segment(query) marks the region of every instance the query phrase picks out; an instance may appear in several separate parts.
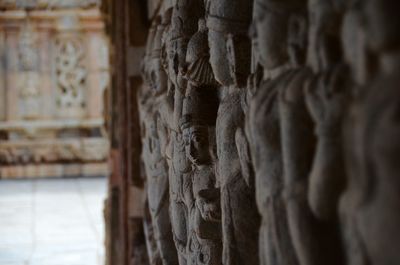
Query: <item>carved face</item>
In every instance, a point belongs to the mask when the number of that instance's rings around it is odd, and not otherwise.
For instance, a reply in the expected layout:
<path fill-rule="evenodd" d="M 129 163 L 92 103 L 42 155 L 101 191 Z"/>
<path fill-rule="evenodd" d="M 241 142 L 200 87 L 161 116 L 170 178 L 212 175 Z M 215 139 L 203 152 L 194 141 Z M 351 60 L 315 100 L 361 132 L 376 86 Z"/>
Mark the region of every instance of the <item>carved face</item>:
<path fill-rule="evenodd" d="M 184 129 L 183 132 L 185 143 L 185 150 L 187 156 L 193 164 L 198 165 L 203 165 L 208 163 L 210 159 L 209 149 L 208 134 L 208 130 L 207 126 L 191 126 L 191 127 Z"/>
<path fill-rule="evenodd" d="M 361 12 L 357 10 L 351 10 L 346 13 L 343 23 L 342 32 L 342 40 L 344 56 L 345 61 L 348 63 L 352 70 L 354 80 L 359 84 L 365 84 L 366 80 L 372 76 L 368 73 L 367 64 L 368 66 L 367 57 L 366 36 L 364 27 L 362 21 Z"/>
<path fill-rule="evenodd" d="M 208 41 L 210 49 L 210 61 L 216 80 L 221 84 L 225 86 L 229 86 L 232 82 L 229 65 L 227 50 L 227 44 L 225 36 L 222 32 L 218 32 L 210 29 L 208 32 Z"/>
<path fill-rule="evenodd" d="M 299 13 L 291 16 L 289 21 L 288 40 L 288 51 L 290 60 L 292 64 L 297 66 L 305 64 L 307 45 L 307 35 L 308 25 L 306 17 L 306 14 Z"/>
<path fill-rule="evenodd" d="M 368 38 L 370 47 L 376 51 L 388 50 L 399 47 L 400 43 L 399 31 L 400 23 L 398 12 L 400 5 L 399 1 L 387 0 L 368 0 L 366 7 L 367 22 Z"/>
<path fill-rule="evenodd" d="M 322 0 L 310 1 L 309 8 L 309 16 L 310 22 L 308 40 L 309 43 L 308 48 L 308 62 L 314 71 L 317 72 L 328 68 L 333 64 L 337 63 L 341 58 L 341 50 L 339 36 L 340 17 L 338 15 L 335 11 L 330 1 Z"/>
<path fill-rule="evenodd" d="M 236 86 L 242 87 L 246 84 L 249 73 L 250 75 L 251 62 L 250 57 L 251 59 L 251 41 L 247 36 L 228 34 L 227 46 L 228 58 L 230 71 L 233 81 Z"/>
<path fill-rule="evenodd" d="M 253 36 L 252 37 L 256 39 L 258 50 L 257 54 L 259 55 L 258 61 L 259 61 L 261 65 L 267 69 L 273 69 L 283 64 L 287 61 L 287 47 L 286 43 L 287 37 L 287 32 L 288 16 L 285 14 L 278 14 L 260 7 L 258 7 L 255 15 L 254 22 Z"/>

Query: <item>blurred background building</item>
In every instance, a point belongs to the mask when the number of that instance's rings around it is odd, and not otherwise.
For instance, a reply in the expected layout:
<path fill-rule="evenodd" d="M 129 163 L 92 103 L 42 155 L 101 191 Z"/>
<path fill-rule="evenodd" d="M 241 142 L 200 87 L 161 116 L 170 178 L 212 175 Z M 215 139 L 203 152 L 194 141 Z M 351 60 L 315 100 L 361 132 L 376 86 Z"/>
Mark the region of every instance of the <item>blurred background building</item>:
<path fill-rule="evenodd" d="M 98 0 L 0 0 L 0 178 L 15 178 L 106 175 L 108 171 L 107 161 L 109 150 L 108 138 L 104 128 L 105 100 L 109 84 L 109 59 L 108 44 L 104 35 L 104 25 L 100 12 Z"/>

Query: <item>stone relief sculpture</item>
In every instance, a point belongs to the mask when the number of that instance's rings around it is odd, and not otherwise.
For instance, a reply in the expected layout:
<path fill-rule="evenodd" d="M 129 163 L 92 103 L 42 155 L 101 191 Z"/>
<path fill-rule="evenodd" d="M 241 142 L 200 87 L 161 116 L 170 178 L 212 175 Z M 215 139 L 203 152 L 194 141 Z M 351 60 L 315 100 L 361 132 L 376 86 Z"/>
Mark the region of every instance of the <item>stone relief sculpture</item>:
<path fill-rule="evenodd" d="M 400 225 L 397 197 L 399 193 L 396 178 L 398 144 L 397 139 L 396 120 L 398 100 L 397 53 L 400 36 L 398 16 L 393 13 L 399 8 L 395 0 L 256 0 L 252 1 L 238 0 L 179 0 L 167 8 L 161 8 L 150 27 L 146 52 L 142 65 L 144 84 L 139 94 L 143 149 L 142 156 L 146 169 L 150 218 L 146 222 L 146 226 L 154 231 L 157 248 L 149 254 L 153 264 L 267 265 L 372 264 L 398 264 L 400 258 L 395 246 Z M 162 244 L 156 232 L 173 231 Z M 155 212 L 163 208 L 162 223 Z M 175 258 L 164 253 L 176 253 Z"/>
<path fill-rule="evenodd" d="M 296 5 L 295 1 L 286 1 L 282 3 L 266 0 L 268 1 L 255 1 L 255 15 L 254 20 L 256 41 L 258 49 L 257 53 L 259 57 L 257 60 L 264 69 L 264 76 L 252 99 L 250 99 L 249 127 L 251 143 L 251 148 L 256 178 L 256 195 L 258 208 L 262 218 L 262 222 L 259 236 L 260 240 L 260 264 L 300 264 L 295 251 L 289 229 L 286 205 L 284 201 L 283 191 L 284 185 L 284 175 L 279 106 L 279 95 L 284 87 L 288 67 L 287 38 L 288 25 L 290 12 L 285 7 L 289 5 Z M 276 28 L 282 29 L 277 32 Z"/>
<path fill-rule="evenodd" d="M 147 199 L 151 218 L 152 228 L 160 259 L 162 264 L 177 264 L 177 254 L 174 246 L 169 215 L 169 188 L 168 165 L 164 153 L 166 144 L 161 142 L 168 137 L 162 137 L 161 133 L 165 129 L 160 121 L 160 114 L 157 109 L 162 106 L 159 101 L 143 101 L 142 120 L 144 132 L 143 151 L 143 159 L 145 164 L 147 180 Z M 149 65 L 145 67 L 144 73 L 147 77 L 147 96 L 159 97 L 166 92 L 167 84 L 166 74 L 162 66 L 161 59 L 162 37 L 165 27 L 158 24 L 162 21 L 158 21 L 153 25 L 152 38 L 148 43 L 151 47 L 147 51 L 147 55 Z M 157 260 L 153 256 L 149 260 Z"/>
<path fill-rule="evenodd" d="M 37 35 L 35 30 L 28 19 L 20 33 L 19 42 L 19 68 L 21 69 L 18 86 L 19 88 L 20 106 L 21 116 L 26 119 L 32 119 L 40 115 L 40 78 L 38 70 L 38 62 L 39 64 L 37 41 Z"/>
<path fill-rule="evenodd" d="M 392 139 L 397 139 L 396 118 L 398 111 L 398 59 L 397 54 L 399 50 L 398 40 L 399 40 L 398 28 L 400 21 L 393 11 L 399 7 L 399 2 L 387 0 L 383 1 L 369 0 L 356 3 L 362 16 L 369 22 L 364 24 L 366 46 L 377 60 L 375 72 L 370 76 L 375 76 L 373 81 L 357 78 L 361 75 L 353 75 L 360 92 L 354 103 L 355 118 L 357 122 L 352 126 L 346 128 L 347 143 L 353 144 L 348 149 L 347 173 L 348 184 L 341 201 L 342 231 L 346 243 L 345 247 L 347 254 L 347 264 L 397 264 L 400 259 L 399 254 L 392 247 L 397 244 L 397 236 L 399 232 L 399 217 L 397 212 L 398 204 L 396 198 L 399 193 L 397 181 L 398 154 L 399 146 L 398 141 Z M 354 60 L 351 65 L 355 74 L 367 65 L 357 64 Z M 348 11 L 354 13 L 354 8 Z"/>
<path fill-rule="evenodd" d="M 259 264 L 257 238 L 259 223 L 259 216 L 256 209 L 254 187 L 254 178 L 253 171 L 249 167 L 251 163 L 247 143 L 244 132 L 244 114 L 241 105 L 241 99 L 246 92 L 244 88 L 250 71 L 251 43 L 246 34 L 251 22 L 253 5 L 251 1 L 210 1 L 208 6 L 207 15 L 208 38 L 210 49 L 210 60 L 216 80 L 221 84 L 220 92 L 221 97 L 216 124 L 216 130 L 218 165 L 217 172 L 219 185 L 221 190 L 222 223 L 223 239 L 223 251 L 222 256 L 223 264 Z"/>
<path fill-rule="evenodd" d="M 182 116 L 184 95 L 185 97 L 187 83 L 184 77 L 183 69 L 185 69 L 187 44 L 192 35 L 197 32 L 197 27 L 198 19 L 204 15 L 204 11 L 203 2 L 199 0 L 190 1 L 182 0 L 178 0 L 173 7 L 172 13 L 171 24 L 166 42 L 167 70 L 169 82 L 169 91 L 174 92 L 173 125 L 170 131 L 171 151 L 172 162 L 169 175 L 170 179 L 170 212 L 175 243 L 178 252 L 179 262 L 180 265 L 189 263 L 187 254 L 187 250 L 189 231 L 189 209 L 193 203 L 192 178 L 192 169 L 190 161 L 186 156 L 185 145 L 182 132 L 179 124 Z"/>
<path fill-rule="evenodd" d="M 321 224 L 325 225 L 324 232 L 326 238 L 320 238 L 320 245 L 324 242 L 329 250 L 326 254 L 331 257 L 332 264 L 342 263 L 341 252 L 338 216 L 338 203 L 344 188 L 345 174 L 342 145 L 342 126 L 350 88 L 348 80 L 347 68 L 341 64 L 342 56 L 340 41 L 340 30 L 339 26 L 342 20 L 342 15 L 335 7 L 335 1 L 309 1 L 308 6 L 309 16 L 314 18 L 309 27 L 309 43 L 308 62 L 311 68 L 316 75 L 306 89 L 306 102 L 311 116 L 315 123 L 315 130 L 317 138 L 317 144 L 312 168 L 310 174 L 308 199 L 312 212 Z"/>
<path fill-rule="evenodd" d="M 188 264 L 207 264 L 218 265 L 222 264 L 221 255 L 222 248 L 221 231 L 221 221 L 220 192 L 216 185 L 215 164 L 216 153 L 215 126 L 219 101 L 217 87 L 209 60 L 209 54 L 206 25 L 204 19 L 199 19 L 199 31 L 191 38 L 188 44 L 186 57 L 185 76 L 187 80 L 187 87 L 184 100 L 182 116 L 180 124 L 185 144 L 185 152 L 192 165 L 192 186 L 193 200 L 188 208 L 189 222 L 187 253 Z"/>
<path fill-rule="evenodd" d="M 77 37 L 60 37 L 56 42 L 57 55 L 56 58 L 56 67 L 59 90 L 59 94 L 57 104 L 61 115 L 72 116 L 82 116 L 85 108 L 85 81 L 87 74 L 85 67 L 81 64 L 84 56 L 84 47 L 82 41 Z"/>

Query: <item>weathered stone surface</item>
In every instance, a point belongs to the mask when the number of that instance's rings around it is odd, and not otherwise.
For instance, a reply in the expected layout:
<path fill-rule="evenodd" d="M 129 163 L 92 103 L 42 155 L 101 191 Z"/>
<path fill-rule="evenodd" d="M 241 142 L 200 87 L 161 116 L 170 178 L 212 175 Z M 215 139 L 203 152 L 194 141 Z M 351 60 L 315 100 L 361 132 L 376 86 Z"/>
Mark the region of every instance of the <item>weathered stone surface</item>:
<path fill-rule="evenodd" d="M 143 172 L 146 182 L 149 215 L 145 220 L 150 264 L 299 265 L 335 264 L 381 265 L 398 264 L 400 257 L 396 247 L 400 224 L 398 216 L 397 153 L 400 143 L 397 139 L 396 118 L 398 106 L 398 54 L 400 42 L 399 17 L 395 13 L 400 5 L 394 0 L 253 0 L 205 0 L 149 1 L 150 24 L 146 52 L 141 65 L 144 81 L 138 94 L 138 101 L 141 127 Z M 151 231 L 172 230 L 168 240 L 161 244 Z M 162 256 L 167 249 L 178 256 Z M 158 215 L 167 208 L 160 223 Z"/>

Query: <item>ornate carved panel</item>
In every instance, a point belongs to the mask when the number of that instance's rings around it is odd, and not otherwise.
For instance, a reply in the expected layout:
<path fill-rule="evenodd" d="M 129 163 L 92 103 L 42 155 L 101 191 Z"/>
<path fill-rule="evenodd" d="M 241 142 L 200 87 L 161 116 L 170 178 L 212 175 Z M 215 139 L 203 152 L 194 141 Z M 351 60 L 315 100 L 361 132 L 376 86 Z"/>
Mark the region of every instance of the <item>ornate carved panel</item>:
<path fill-rule="evenodd" d="M 65 163 L 97 164 L 103 163 L 103 174 L 107 173 L 106 161 L 109 147 L 104 128 L 104 108 L 103 103 L 105 90 L 109 85 L 108 49 L 103 30 L 103 25 L 96 2 L 92 1 L 0 1 L 0 7 L 5 8 L 0 11 L 1 53 L 1 112 L 5 118 L 0 120 L 0 149 L 1 154 L 0 164 L 4 165 L 0 170 L 0 177 L 13 177 L 13 171 L 6 167 L 15 168 L 19 162 L 23 173 L 24 166 L 37 167 L 42 169 L 27 172 L 33 176 L 50 175 L 55 164 L 62 168 Z M 73 12 L 65 8 L 75 8 Z"/>

